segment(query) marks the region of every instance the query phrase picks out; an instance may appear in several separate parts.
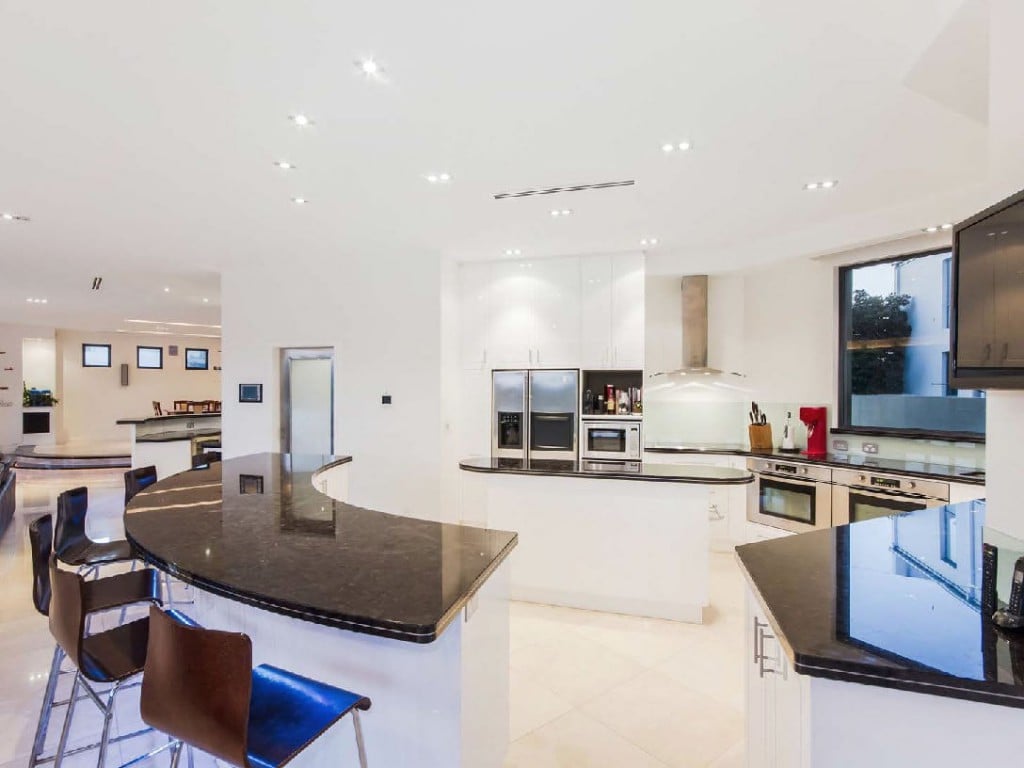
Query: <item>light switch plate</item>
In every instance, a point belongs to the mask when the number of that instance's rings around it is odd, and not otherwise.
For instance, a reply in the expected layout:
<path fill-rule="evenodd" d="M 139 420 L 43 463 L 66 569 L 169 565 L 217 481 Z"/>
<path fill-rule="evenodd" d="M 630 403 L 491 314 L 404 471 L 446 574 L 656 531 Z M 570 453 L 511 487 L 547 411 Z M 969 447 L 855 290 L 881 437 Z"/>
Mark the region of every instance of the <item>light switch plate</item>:
<path fill-rule="evenodd" d="M 879 447 L 877 443 L 868 442 L 864 442 L 862 445 L 862 449 L 865 454 L 877 454 L 879 450 Z"/>
<path fill-rule="evenodd" d="M 833 440 L 832 445 L 834 450 L 844 452 L 848 451 L 849 448 L 847 440 Z"/>

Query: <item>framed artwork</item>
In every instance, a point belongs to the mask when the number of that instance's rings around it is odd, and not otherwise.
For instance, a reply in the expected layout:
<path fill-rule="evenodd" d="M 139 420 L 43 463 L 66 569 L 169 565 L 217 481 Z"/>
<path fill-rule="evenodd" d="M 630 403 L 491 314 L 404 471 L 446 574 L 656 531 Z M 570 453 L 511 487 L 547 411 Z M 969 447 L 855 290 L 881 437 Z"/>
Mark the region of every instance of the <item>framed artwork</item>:
<path fill-rule="evenodd" d="M 262 384 L 239 384 L 239 403 L 262 403 L 263 399 L 263 395 Z"/>
<path fill-rule="evenodd" d="M 163 369 L 163 347 L 137 346 L 137 367 L 140 369 Z"/>
<path fill-rule="evenodd" d="M 107 344 L 88 344 L 86 343 L 82 345 L 82 363 L 83 367 L 111 367 L 111 345 Z"/>
<path fill-rule="evenodd" d="M 209 370 L 209 349 L 204 349 L 185 348 L 185 370 Z"/>

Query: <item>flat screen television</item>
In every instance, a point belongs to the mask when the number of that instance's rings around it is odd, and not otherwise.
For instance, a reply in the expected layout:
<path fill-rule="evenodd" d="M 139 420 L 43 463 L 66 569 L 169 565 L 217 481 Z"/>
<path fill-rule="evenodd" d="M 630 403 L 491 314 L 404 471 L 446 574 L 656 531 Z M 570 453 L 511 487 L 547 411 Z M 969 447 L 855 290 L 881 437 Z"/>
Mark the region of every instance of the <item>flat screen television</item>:
<path fill-rule="evenodd" d="M 950 364 L 949 380 L 952 387 L 963 389 L 1005 388 L 1018 389 L 1024 387 L 1024 190 L 957 225 L 953 231 L 953 241 Z"/>

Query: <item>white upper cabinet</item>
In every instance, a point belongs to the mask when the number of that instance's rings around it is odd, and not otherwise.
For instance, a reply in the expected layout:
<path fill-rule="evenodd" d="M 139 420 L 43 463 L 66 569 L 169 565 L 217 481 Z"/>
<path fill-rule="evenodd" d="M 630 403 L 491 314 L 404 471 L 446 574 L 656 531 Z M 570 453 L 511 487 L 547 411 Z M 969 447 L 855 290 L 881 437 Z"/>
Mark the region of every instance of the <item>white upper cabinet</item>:
<path fill-rule="evenodd" d="M 461 366 L 468 371 L 508 368 L 643 368 L 643 255 L 619 256 L 571 257 L 536 260 L 462 264 L 460 270 Z"/>
<path fill-rule="evenodd" d="M 644 369 L 644 324 L 645 320 L 644 291 L 645 274 L 643 254 L 627 254 L 612 257 L 611 329 L 612 367 L 618 369 Z"/>

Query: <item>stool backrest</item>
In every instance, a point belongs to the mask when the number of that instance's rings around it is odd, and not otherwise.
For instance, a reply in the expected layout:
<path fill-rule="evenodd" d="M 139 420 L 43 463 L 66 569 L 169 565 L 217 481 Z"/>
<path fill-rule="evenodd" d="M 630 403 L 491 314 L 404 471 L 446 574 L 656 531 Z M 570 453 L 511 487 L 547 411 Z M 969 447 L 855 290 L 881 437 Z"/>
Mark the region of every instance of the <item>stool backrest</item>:
<path fill-rule="evenodd" d="M 80 671 L 85 672 L 81 663 L 81 646 L 85 628 L 84 591 L 84 581 L 80 575 L 74 572 L 58 569 L 56 557 L 51 557 L 49 563 L 49 577 L 52 591 L 49 608 L 49 623 L 50 631 L 57 643 Z"/>
<path fill-rule="evenodd" d="M 57 513 L 54 532 L 53 547 L 59 557 L 70 549 L 89 544 L 89 540 L 86 534 L 86 518 L 88 507 L 88 491 L 86 487 L 79 487 L 63 492 L 58 496 Z"/>
<path fill-rule="evenodd" d="M 53 531 L 52 516 L 48 514 L 38 518 L 31 523 L 29 531 L 33 576 L 33 586 L 32 590 L 33 602 L 38 612 L 44 616 L 48 615 L 51 597 L 51 587 L 49 565 L 52 552 L 52 543 Z"/>
<path fill-rule="evenodd" d="M 206 629 L 182 623 L 156 606 L 150 608 L 148 647 L 140 701 L 142 720 L 150 726 L 235 766 L 247 767 L 248 718 L 252 686 L 252 643 L 245 634 Z"/>
<path fill-rule="evenodd" d="M 125 504 L 127 505 L 130 500 L 143 489 L 157 482 L 158 476 L 155 466 L 148 466 L 130 470 L 124 473 L 125 491 Z"/>

